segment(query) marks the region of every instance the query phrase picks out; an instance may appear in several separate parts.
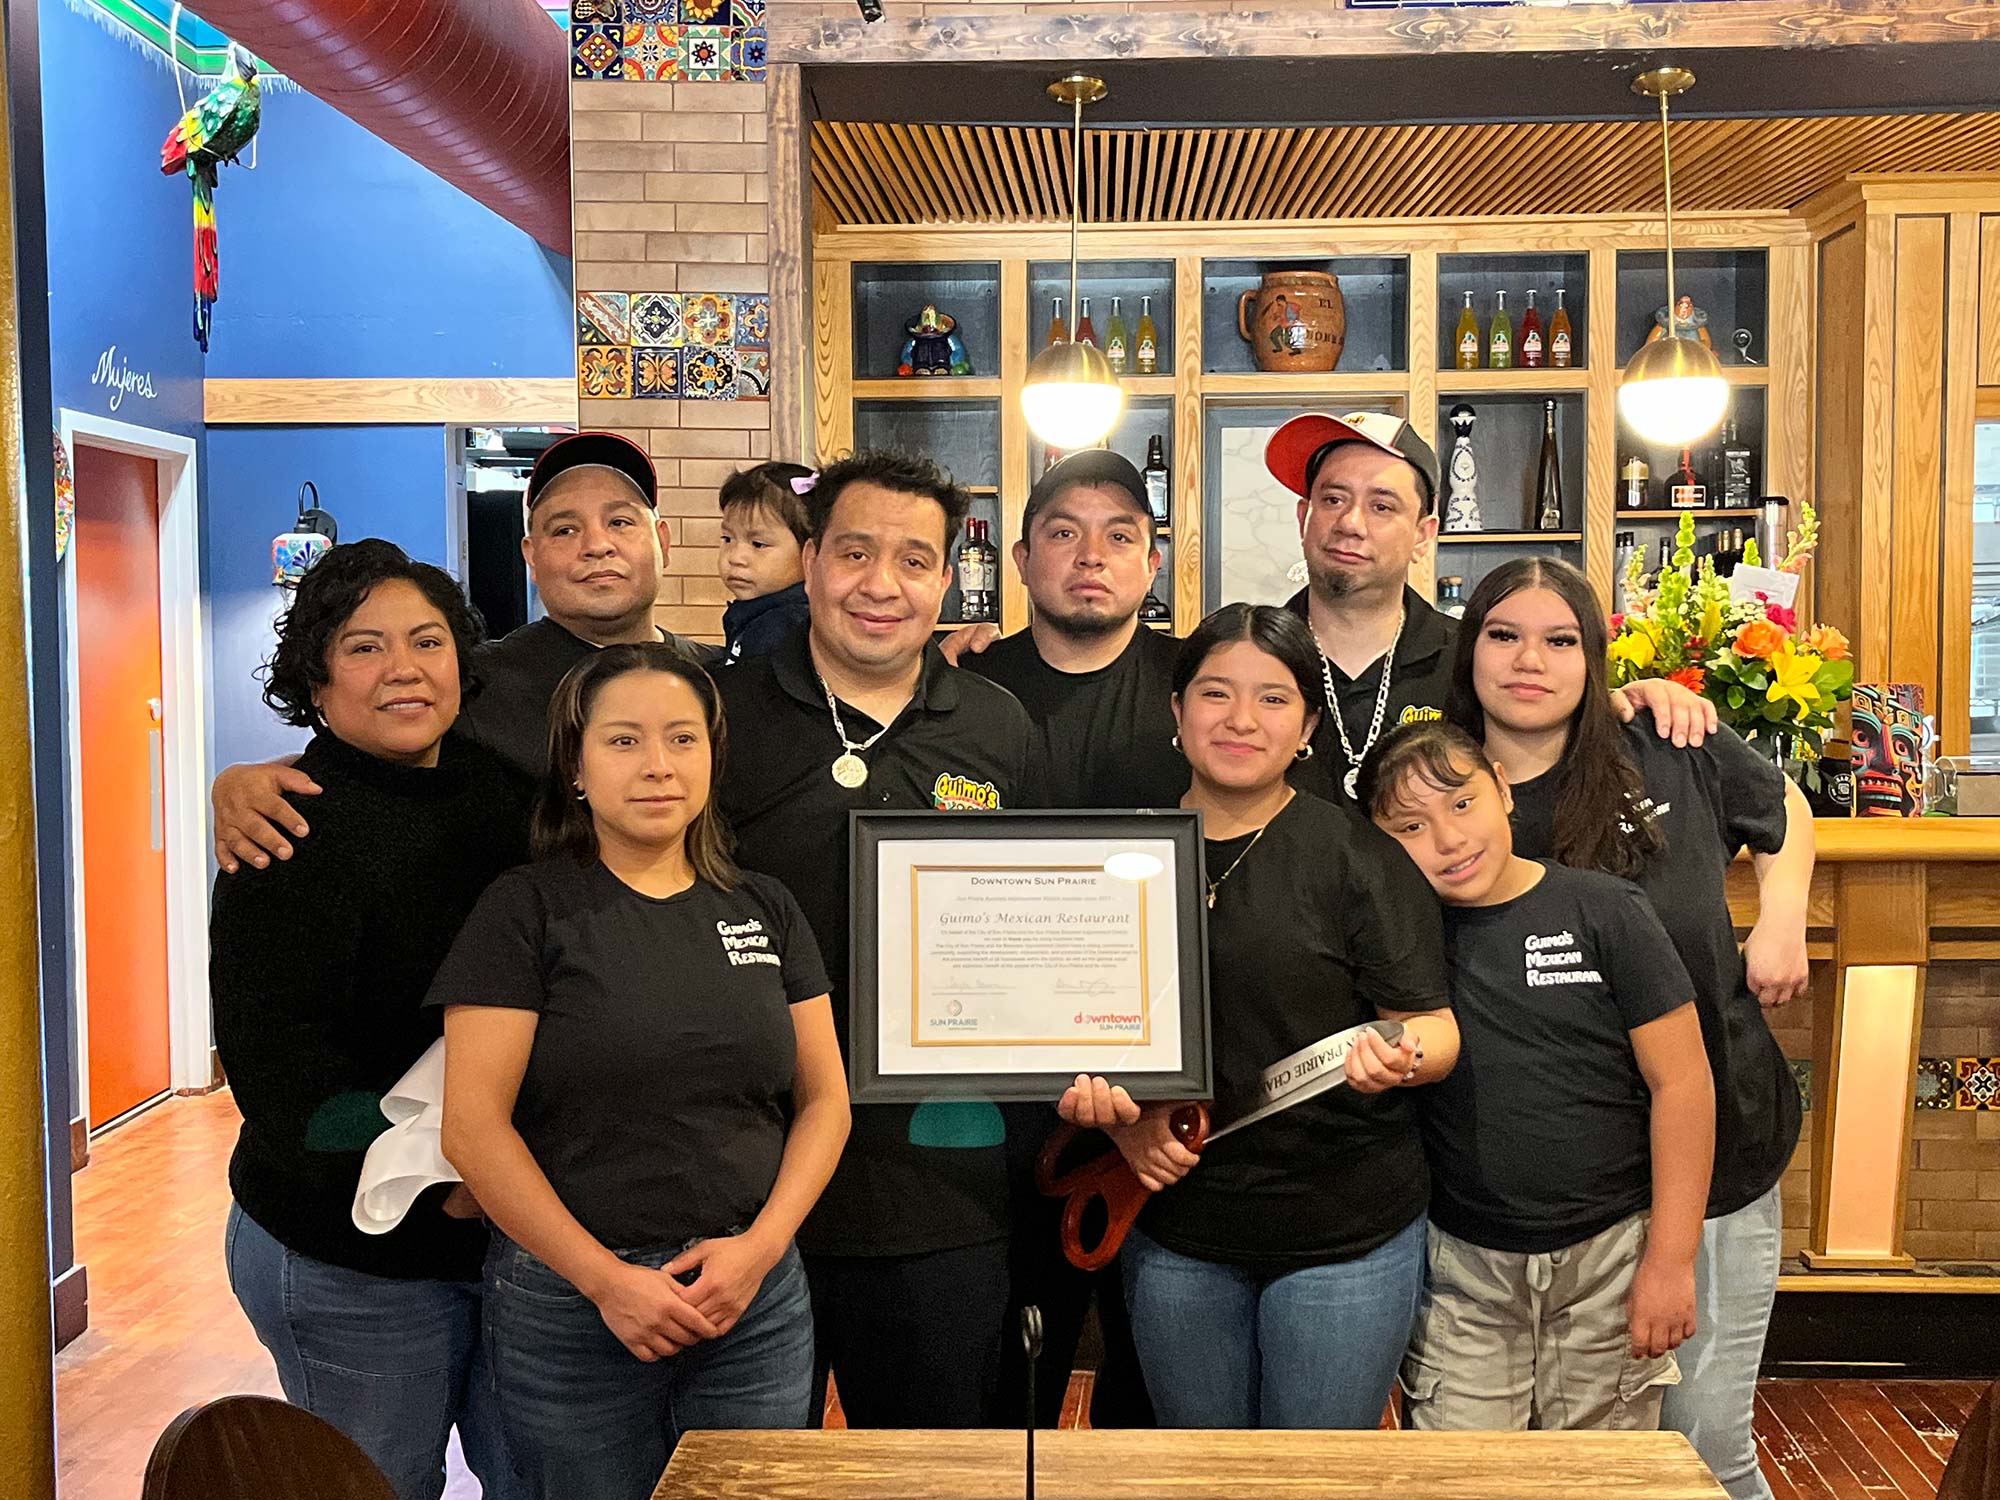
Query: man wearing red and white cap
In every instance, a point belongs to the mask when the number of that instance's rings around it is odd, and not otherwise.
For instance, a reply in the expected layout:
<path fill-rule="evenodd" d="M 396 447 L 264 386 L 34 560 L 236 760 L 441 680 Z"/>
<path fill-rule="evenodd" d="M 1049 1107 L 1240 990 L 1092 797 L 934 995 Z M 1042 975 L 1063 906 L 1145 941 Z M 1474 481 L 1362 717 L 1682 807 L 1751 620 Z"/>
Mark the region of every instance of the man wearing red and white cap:
<path fill-rule="evenodd" d="M 1287 421 L 1268 439 L 1266 469 L 1299 499 L 1297 511 L 1308 584 L 1286 604 L 1309 623 L 1319 646 L 1329 708 L 1315 732 L 1312 757 L 1297 764 L 1291 778 L 1297 786 L 1331 800 L 1353 800 L 1353 779 L 1361 762 L 1386 729 L 1400 723 L 1442 716 L 1451 685 L 1457 626 L 1408 586 L 1409 569 L 1435 543 L 1440 469 L 1435 451 L 1402 417 L 1378 412 L 1307 413 Z M 1677 685 L 1662 681 L 1636 684 L 1623 693 L 1653 710 L 1663 735 L 1694 744 L 1715 727 L 1712 705 Z M 1629 719 L 1634 707 L 1621 702 L 1621 712 Z"/>

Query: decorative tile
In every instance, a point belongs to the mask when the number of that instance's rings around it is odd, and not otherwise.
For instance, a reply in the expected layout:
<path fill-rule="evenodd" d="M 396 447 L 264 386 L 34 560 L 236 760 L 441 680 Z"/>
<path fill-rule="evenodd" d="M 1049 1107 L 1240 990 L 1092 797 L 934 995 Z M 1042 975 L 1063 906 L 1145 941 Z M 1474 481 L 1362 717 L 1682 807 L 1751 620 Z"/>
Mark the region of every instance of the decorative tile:
<path fill-rule="evenodd" d="M 767 75 L 767 40 L 765 30 L 759 26 L 731 28 L 728 34 L 728 60 L 731 77 L 737 81 L 763 82 Z"/>
<path fill-rule="evenodd" d="M 579 395 L 588 398 L 625 398 L 631 395 L 631 350 L 625 347 L 587 346 L 579 350 Z"/>
<path fill-rule="evenodd" d="M 735 353 L 727 348 L 690 348 L 683 351 L 682 376 L 682 396 L 689 400 L 734 400 L 737 370 Z"/>
<path fill-rule="evenodd" d="M 625 20 L 667 25 L 676 25 L 682 22 L 680 0 L 623 0 Z"/>
<path fill-rule="evenodd" d="M 728 347 L 734 342 L 734 303 L 730 294 L 704 293 L 682 293 L 682 303 L 686 342 L 690 345 Z"/>
<path fill-rule="evenodd" d="M 731 0 L 731 22 L 738 27 L 763 26 L 765 21 L 767 0 Z"/>
<path fill-rule="evenodd" d="M 734 353 L 736 372 L 733 397 L 738 400 L 763 400 L 769 398 L 771 378 L 771 354 L 767 351 L 738 348 Z"/>
<path fill-rule="evenodd" d="M 734 325 L 733 344 L 740 350 L 747 349 L 764 350 L 770 347 L 770 301 L 768 293 L 736 294 L 733 298 Z"/>
<path fill-rule="evenodd" d="M 641 398 L 678 398 L 681 393 L 682 350 L 675 348 L 635 347 L 632 352 L 632 378 L 633 396 Z"/>
<path fill-rule="evenodd" d="M 621 292 L 579 292 L 577 298 L 578 336 L 580 345 L 625 345 L 631 342 L 630 296 Z"/>
<path fill-rule="evenodd" d="M 619 79 L 623 78 L 623 26 L 615 23 L 607 25 L 576 25 L 571 27 L 572 77 L 579 79 Z"/>
<path fill-rule="evenodd" d="M 730 24 L 729 8 L 731 0 L 679 0 L 680 21 L 690 26 L 721 27 Z"/>
<path fill-rule="evenodd" d="M 725 28 L 714 26 L 688 25 L 683 28 L 683 50 L 682 67 L 687 80 L 695 82 L 712 82 L 724 80 L 727 72 L 727 36 Z"/>
<path fill-rule="evenodd" d="M 1812 1091 L 1813 1065 L 1810 1059 L 1791 1058 L 1787 1060 L 1800 1093 L 1803 1108 L 1809 1112 L 1812 1107 Z"/>
<path fill-rule="evenodd" d="M 570 11 L 572 23 L 576 25 L 603 24 L 614 24 L 622 22 L 625 18 L 626 0 L 571 0 Z"/>
<path fill-rule="evenodd" d="M 623 75 L 626 79 L 659 82 L 677 81 L 681 76 L 682 28 L 679 24 L 650 22 L 629 22 L 624 26 Z"/>
<path fill-rule="evenodd" d="M 632 293 L 630 322 L 632 343 L 658 347 L 679 347 L 686 342 L 682 310 L 682 299 L 678 293 Z"/>
<path fill-rule="evenodd" d="M 1955 1107 L 1960 1110 L 1991 1110 L 2000 1107 L 2000 1058 L 1961 1057 L 1956 1060 L 1955 1077 L 1956 1081 Z"/>
<path fill-rule="evenodd" d="M 1914 1107 L 1918 1109 L 1949 1110 L 1955 1108 L 1956 1094 L 1956 1060 L 1951 1058 L 1920 1058 L 1917 1065 L 1914 1095 Z"/>

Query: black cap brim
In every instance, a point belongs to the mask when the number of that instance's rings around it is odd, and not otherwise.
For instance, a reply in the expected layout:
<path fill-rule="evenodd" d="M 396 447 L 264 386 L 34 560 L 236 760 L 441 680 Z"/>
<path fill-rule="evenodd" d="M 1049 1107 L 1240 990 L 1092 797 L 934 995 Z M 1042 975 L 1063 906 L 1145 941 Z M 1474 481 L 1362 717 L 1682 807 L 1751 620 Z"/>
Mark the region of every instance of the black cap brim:
<path fill-rule="evenodd" d="M 526 506 L 530 513 L 556 478 L 580 467 L 606 467 L 627 477 L 637 486 L 649 508 L 657 509 L 658 493 L 657 475 L 650 457 L 634 442 L 613 432 L 585 431 L 563 437 L 543 452 L 531 472 L 526 493 Z"/>
<path fill-rule="evenodd" d="M 1025 505 L 1022 524 L 1025 531 L 1037 513 L 1065 489 L 1077 485 L 1112 485 L 1126 492 L 1139 513 L 1151 518 L 1144 479 L 1139 469 L 1123 456 L 1107 449 L 1087 449 L 1070 454 L 1042 475 L 1033 488 Z"/>

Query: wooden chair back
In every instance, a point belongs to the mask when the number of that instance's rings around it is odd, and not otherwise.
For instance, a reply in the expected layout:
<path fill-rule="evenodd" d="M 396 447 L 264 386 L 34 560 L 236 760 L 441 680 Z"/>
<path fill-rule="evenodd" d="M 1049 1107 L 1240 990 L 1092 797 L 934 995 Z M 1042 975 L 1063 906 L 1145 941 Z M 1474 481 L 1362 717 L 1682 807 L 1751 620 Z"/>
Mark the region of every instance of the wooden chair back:
<path fill-rule="evenodd" d="M 184 1412 L 167 1427 L 155 1445 L 144 1476 L 142 1500 L 397 1500 L 389 1482 L 356 1443 L 326 1421 L 283 1401 L 263 1396 L 239 1395 L 219 1398 Z"/>

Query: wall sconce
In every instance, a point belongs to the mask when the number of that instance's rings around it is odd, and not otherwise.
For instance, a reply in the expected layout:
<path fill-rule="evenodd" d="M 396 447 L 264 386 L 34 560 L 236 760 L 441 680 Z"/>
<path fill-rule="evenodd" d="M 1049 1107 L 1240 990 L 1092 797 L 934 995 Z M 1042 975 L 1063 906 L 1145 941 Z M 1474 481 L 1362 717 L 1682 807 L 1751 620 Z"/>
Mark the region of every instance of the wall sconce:
<path fill-rule="evenodd" d="M 337 542 L 337 524 L 330 512 L 320 508 L 316 486 L 309 480 L 300 486 L 297 518 L 291 530 L 277 536 L 272 543 L 273 584 L 282 588 L 294 588 L 312 564 Z"/>

